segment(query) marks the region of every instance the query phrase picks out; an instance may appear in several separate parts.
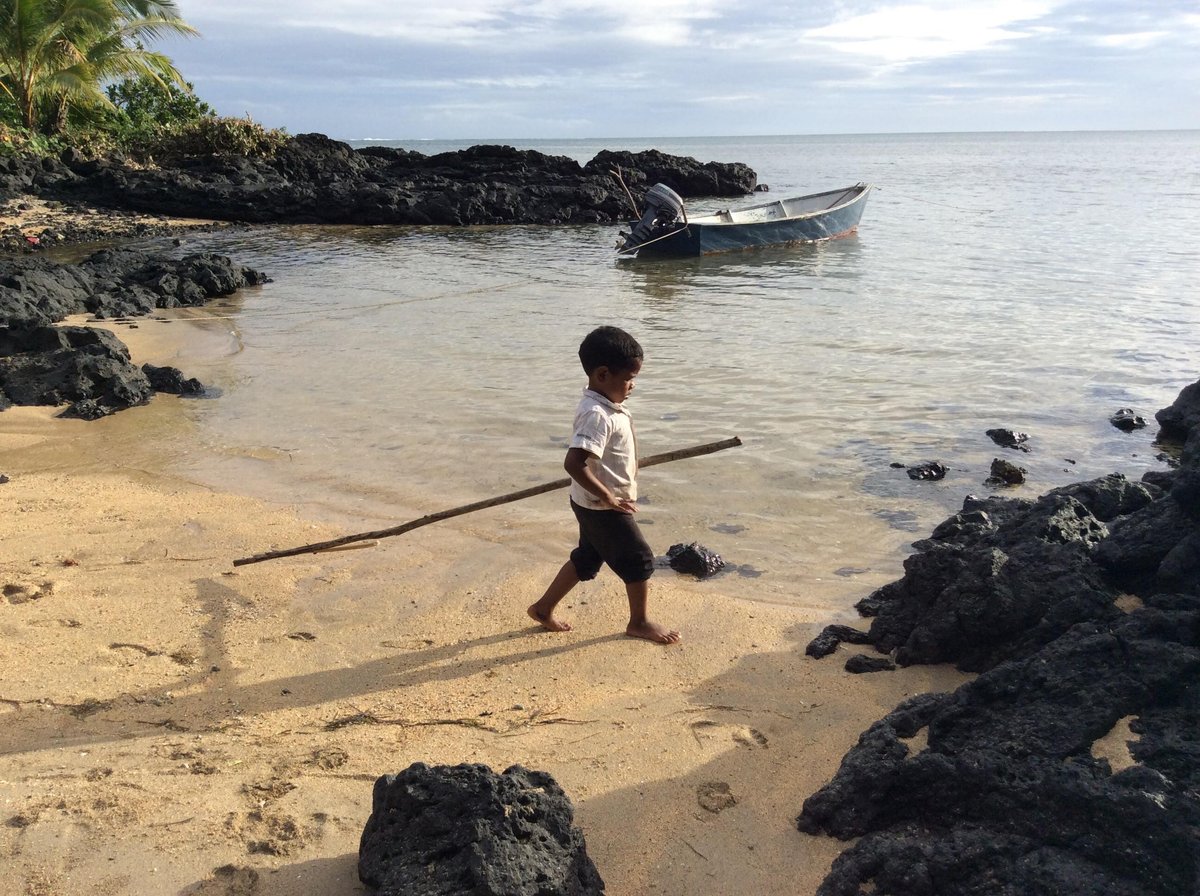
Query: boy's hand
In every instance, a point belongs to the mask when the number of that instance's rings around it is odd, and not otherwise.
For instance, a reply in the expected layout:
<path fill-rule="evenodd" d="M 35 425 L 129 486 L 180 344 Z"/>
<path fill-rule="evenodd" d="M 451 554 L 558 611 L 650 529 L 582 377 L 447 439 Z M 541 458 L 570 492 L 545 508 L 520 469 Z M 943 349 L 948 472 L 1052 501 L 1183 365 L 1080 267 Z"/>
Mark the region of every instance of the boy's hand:
<path fill-rule="evenodd" d="M 630 514 L 636 513 L 638 509 L 634 501 L 624 498 L 620 498 L 611 494 L 607 496 L 606 502 L 611 509 Z"/>

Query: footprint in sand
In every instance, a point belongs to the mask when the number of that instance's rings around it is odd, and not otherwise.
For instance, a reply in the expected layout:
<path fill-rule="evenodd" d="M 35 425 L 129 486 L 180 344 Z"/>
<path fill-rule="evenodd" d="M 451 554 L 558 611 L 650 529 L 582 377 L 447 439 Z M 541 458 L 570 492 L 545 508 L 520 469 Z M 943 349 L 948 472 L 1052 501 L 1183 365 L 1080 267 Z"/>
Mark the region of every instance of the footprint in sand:
<path fill-rule="evenodd" d="M 184 890 L 185 896 L 253 896 L 258 892 L 259 874 L 255 869 L 226 865 L 213 870 L 209 877 L 197 884 L 194 889 Z"/>
<path fill-rule="evenodd" d="M 314 832 L 302 824 L 294 817 L 286 814 L 256 809 L 251 811 L 230 813 L 226 820 L 226 831 L 231 839 L 243 841 L 248 853 L 281 857 L 291 856 L 303 850 L 314 838 Z"/>
<path fill-rule="evenodd" d="M 768 746 L 768 737 L 758 729 L 748 726 L 726 724 L 706 719 L 700 719 L 690 724 L 694 737 L 701 743 L 717 738 L 729 737 L 739 746 L 752 749 L 764 748 Z"/>
<path fill-rule="evenodd" d="M 704 782 L 697 787 L 697 800 L 700 806 L 707 811 L 716 814 L 734 806 L 737 802 L 731 791 L 729 784 L 725 782 Z"/>
<path fill-rule="evenodd" d="M 52 594 L 55 586 L 53 582 L 48 580 L 40 583 L 12 583 L 4 585 L 1 592 L 9 604 L 17 605 L 41 599 Z"/>
<path fill-rule="evenodd" d="M 740 727 L 733 734 L 733 740 L 741 746 L 749 748 L 765 748 L 768 744 L 768 737 L 756 728 L 748 727 Z"/>

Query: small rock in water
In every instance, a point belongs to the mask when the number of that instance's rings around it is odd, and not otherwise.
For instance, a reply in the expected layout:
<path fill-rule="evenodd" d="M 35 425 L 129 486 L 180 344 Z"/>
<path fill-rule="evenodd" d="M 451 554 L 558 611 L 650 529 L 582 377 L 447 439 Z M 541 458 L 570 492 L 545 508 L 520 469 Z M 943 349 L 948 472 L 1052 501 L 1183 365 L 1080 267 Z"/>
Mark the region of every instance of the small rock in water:
<path fill-rule="evenodd" d="M 695 575 L 699 578 L 704 578 L 712 575 L 724 568 L 725 562 L 720 556 L 695 542 L 688 544 L 675 544 L 668 549 L 667 555 L 671 568 L 678 572 Z"/>
<path fill-rule="evenodd" d="M 205 388 L 197 378 L 186 378 L 179 369 L 168 366 L 159 367 L 146 363 L 141 368 L 155 391 L 174 394 L 195 396 L 204 394 Z"/>
<path fill-rule="evenodd" d="M 984 483 L 990 485 L 1018 485 L 1024 483 L 1026 470 L 1002 459 L 997 458 L 992 461 L 990 472 L 990 476 Z"/>
<path fill-rule="evenodd" d="M 1123 431 L 1127 432 L 1146 427 L 1146 421 L 1142 417 L 1137 415 L 1131 408 L 1121 408 L 1110 419 L 1111 424 L 1115 427 Z"/>
<path fill-rule="evenodd" d="M 910 479 L 917 480 L 922 480 L 935 481 L 943 479 L 946 475 L 947 469 L 944 464 L 937 462 L 925 462 L 914 466 L 908 467 L 906 472 Z"/>
<path fill-rule="evenodd" d="M 1031 450 L 1024 444 L 1029 438 L 1028 434 L 1007 429 L 996 428 L 987 430 L 986 433 L 992 441 L 998 445 L 1027 452 Z"/>

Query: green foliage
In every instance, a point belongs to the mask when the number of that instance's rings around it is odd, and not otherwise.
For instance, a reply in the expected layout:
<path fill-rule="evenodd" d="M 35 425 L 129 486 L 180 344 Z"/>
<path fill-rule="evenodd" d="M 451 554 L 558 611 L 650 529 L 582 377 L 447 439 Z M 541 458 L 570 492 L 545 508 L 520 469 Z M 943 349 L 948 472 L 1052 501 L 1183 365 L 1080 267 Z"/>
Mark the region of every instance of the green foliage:
<path fill-rule="evenodd" d="M 19 155 L 32 155 L 41 157 L 56 156 L 68 147 L 69 143 L 60 136 L 51 136 L 32 131 L 17 124 L 0 122 L 0 157 Z"/>
<path fill-rule="evenodd" d="M 268 129 L 250 119 L 204 116 L 191 121 L 165 126 L 138 148 L 141 153 L 161 162 L 169 162 L 191 157 L 213 155 L 233 155 L 251 157 L 271 157 L 289 139 L 283 130 Z"/>
<path fill-rule="evenodd" d="M 187 82 L 183 88 L 171 82 L 163 85 L 148 77 L 143 76 L 135 78 L 127 78 L 104 88 L 122 123 L 135 129 L 146 130 L 156 126 L 166 126 L 215 116 L 215 110 L 195 95 L 193 85 Z"/>
<path fill-rule="evenodd" d="M 64 131 L 74 113 L 89 113 L 94 119 L 96 110 L 112 107 L 100 85 L 124 77 L 147 77 L 162 85 L 184 81 L 167 56 L 147 50 L 141 42 L 167 34 L 189 36 L 197 33 L 179 17 L 174 0 L 0 0 L 0 92 L 12 102 L 24 127 L 48 134 Z"/>
<path fill-rule="evenodd" d="M 168 129 L 207 117 L 215 117 L 215 110 L 196 96 L 190 83 L 185 88 L 171 83 L 163 85 L 151 78 L 143 76 L 136 78 L 128 78 L 106 87 L 106 93 L 113 106 L 101 127 L 111 133 L 116 143 L 138 155 L 147 147 L 157 142 Z"/>

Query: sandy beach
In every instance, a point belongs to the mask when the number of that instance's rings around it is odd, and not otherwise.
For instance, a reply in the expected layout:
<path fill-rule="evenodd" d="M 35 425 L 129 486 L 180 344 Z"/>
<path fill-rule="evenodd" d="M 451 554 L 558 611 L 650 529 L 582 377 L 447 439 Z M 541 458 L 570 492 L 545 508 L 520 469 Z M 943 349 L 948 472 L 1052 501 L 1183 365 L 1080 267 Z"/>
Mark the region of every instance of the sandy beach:
<path fill-rule="evenodd" d="M 94 423 L 54 419 L 54 408 L 15 408 L 0 414 L 0 851 L 12 892 L 26 894 L 345 894 L 365 891 L 355 874 L 359 836 L 369 814 L 373 781 L 414 763 L 482 762 L 499 771 L 515 763 L 552 773 L 576 805 L 576 821 L 611 893 L 812 893 L 845 843 L 807 836 L 794 828 L 802 802 L 835 772 L 857 735 L 907 695 L 956 687 L 966 677 L 948 668 L 911 667 L 886 675 L 850 676 L 836 658 L 817 662 L 803 649 L 828 622 L 848 622 L 849 606 L 859 595 L 847 582 L 847 614 L 838 617 L 724 595 L 720 578 L 704 582 L 660 571 L 653 580 L 651 614 L 681 629 L 685 643 L 674 648 L 624 638 L 624 591 L 608 574 L 572 594 L 563 609 L 572 633 L 543 633 L 524 614 L 561 563 L 566 537 L 550 530 L 532 546 L 484 511 L 360 549 L 233 567 L 232 560 L 348 534 L 333 524 L 306 519 L 301 506 L 276 506 L 181 479 L 154 442 L 155 428 L 178 426 L 180 399 L 159 394 L 151 404 Z M 137 362 L 171 363 L 187 327 L 120 329 Z"/>
<path fill-rule="evenodd" d="M 9 251 L 25 251 L 64 247 L 70 252 L 87 253 L 89 244 L 169 233 L 185 234 L 190 231 L 220 229 L 231 225 L 227 223 L 195 218 L 170 218 L 166 216 L 123 211 L 102 211 L 91 207 L 71 206 L 30 196 L 25 196 L 0 203 L 0 246 Z"/>

